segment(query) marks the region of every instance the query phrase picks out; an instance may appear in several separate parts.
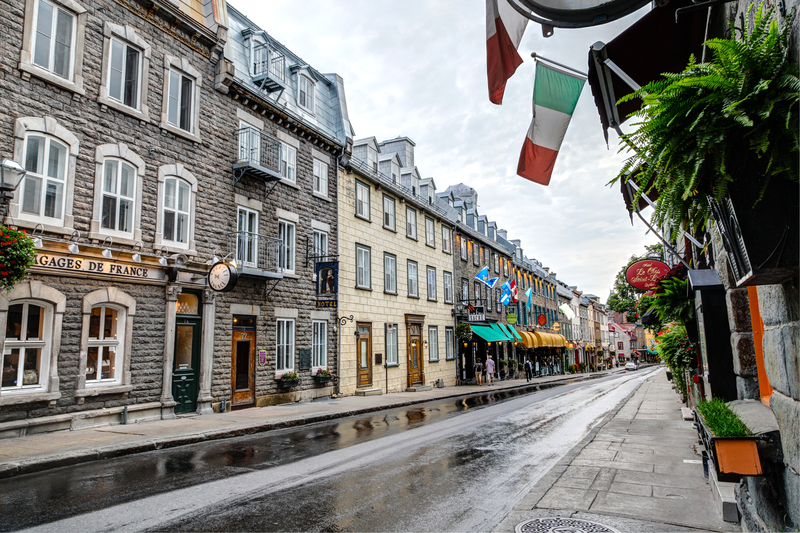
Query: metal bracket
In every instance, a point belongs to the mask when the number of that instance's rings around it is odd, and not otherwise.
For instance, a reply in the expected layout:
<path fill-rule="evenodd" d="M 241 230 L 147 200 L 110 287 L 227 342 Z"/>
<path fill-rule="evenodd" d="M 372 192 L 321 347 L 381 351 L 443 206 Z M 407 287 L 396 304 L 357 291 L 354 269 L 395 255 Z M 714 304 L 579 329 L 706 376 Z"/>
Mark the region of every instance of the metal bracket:
<path fill-rule="evenodd" d="M 270 294 L 281 280 L 282 279 L 268 279 L 266 280 L 265 289 L 265 299 L 268 299 Z M 271 285 L 271 282 L 275 282 L 273 283 Z"/>
<path fill-rule="evenodd" d="M 267 190 L 265 186 L 265 195 L 264 197 L 265 199 L 269 197 L 271 193 L 274 189 L 278 182 L 279 181 L 273 181 L 272 184 L 272 186 Z"/>
<path fill-rule="evenodd" d="M 681 14 L 686 13 L 720 4 L 729 3 L 736 0 L 711 0 L 704 2 L 698 2 L 694 5 L 686 7 L 676 9 L 675 14 L 675 21 L 677 24 L 678 19 Z"/>
<path fill-rule="evenodd" d="M 311 255 L 312 245 L 308 236 L 306 236 L 306 252 L 305 267 L 308 267 L 309 261 L 313 259 L 316 264 L 316 260 L 321 259 L 325 259 L 333 261 L 337 260 L 339 254 L 317 255 Z"/>
<path fill-rule="evenodd" d="M 232 183 L 234 188 L 244 175 L 247 169 L 243 168 L 233 169 L 233 179 Z"/>

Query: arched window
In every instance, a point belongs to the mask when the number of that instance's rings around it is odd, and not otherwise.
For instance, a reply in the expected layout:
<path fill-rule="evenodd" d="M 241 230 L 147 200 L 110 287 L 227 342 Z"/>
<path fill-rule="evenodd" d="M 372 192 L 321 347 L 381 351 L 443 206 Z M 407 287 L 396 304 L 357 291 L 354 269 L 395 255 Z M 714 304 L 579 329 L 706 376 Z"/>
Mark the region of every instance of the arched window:
<path fill-rule="evenodd" d="M 157 250 L 163 246 L 172 251 L 195 255 L 194 230 L 195 202 L 197 190 L 197 179 L 180 164 L 175 165 L 165 165 L 159 168 L 159 200 L 158 221 L 155 246 Z"/>

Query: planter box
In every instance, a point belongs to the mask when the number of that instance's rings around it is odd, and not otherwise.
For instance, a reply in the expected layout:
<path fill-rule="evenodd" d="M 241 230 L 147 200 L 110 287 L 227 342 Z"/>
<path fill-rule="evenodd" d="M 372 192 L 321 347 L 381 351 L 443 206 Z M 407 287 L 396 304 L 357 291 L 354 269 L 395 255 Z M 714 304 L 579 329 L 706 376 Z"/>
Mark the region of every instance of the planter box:
<path fill-rule="evenodd" d="M 285 380 L 279 379 L 275 381 L 277 381 L 279 389 L 280 388 L 287 388 L 291 387 L 296 386 L 299 384 L 299 380 Z"/>
<path fill-rule="evenodd" d="M 332 381 L 334 377 L 330 376 L 314 376 L 314 378 L 315 382 L 320 383 L 327 383 Z"/>
<path fill-rule="evenodd" d="M 738 482 L 741 476 L 762 476 L 763 472 L 757 446 L 758 441 L 767 439 L 761 436 L 721 437 L 714 436 L 710 431 L 699 414 L 695 411 L 695 421 L 701 438 L 720 481 L 731 482 Z"/>

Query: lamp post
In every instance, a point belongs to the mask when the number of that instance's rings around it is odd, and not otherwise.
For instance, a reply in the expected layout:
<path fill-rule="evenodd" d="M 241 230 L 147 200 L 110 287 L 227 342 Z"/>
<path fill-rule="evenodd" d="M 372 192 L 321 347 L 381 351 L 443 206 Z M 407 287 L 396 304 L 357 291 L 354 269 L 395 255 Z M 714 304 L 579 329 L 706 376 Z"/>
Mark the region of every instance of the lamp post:
<path fill-rule="evenodd" d="M 354 317 L 352 314 L 348 317 L 344 316 L 338 318 L 338 323 L 337 334 L 338 338 L 337 342 L 338 346 L 337 367 L 337 377 L 336 381 L 337 393 L 337 398 L 341 393 L 341 329 L 348 321 L 350 322 L 354 321 Z M 356 328 L 355 336 L 358 336 L 358 331 Z"/>
<path fill-rule="evenodd" d="M 26 170 L 18 163 L 9 159 L 3 158 L 0 162 L 0 205 L 5 206 L 4 214 L 6 214 L 8 204 L 13 197 L 15 191 L 26 174 Z"/>

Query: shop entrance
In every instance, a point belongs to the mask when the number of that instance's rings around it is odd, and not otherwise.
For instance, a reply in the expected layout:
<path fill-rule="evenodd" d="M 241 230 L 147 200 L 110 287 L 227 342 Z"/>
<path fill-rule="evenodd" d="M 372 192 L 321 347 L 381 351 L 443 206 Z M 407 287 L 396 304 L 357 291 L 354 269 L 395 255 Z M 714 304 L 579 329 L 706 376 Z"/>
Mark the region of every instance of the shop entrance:
<path fill-rule="evenodd" d="M 201 310 L 199 293 L 184 292 L 179 295 L 177 303 L 176 327 L 172 389 L 173 398 L 176 403 L 175 413 L 187 413 L 196 411 L 199 388 L 199 373 L 202 330 L 201 325 Z"/>
<path fill-rule="evenodd" d="M 251 407 L 255 405 L 255 316 L 233 316 L 233 326 L 231 375 L 232 409 Z"/>
<path fill-rule="evenodd" d="M 371 323 L 357 323 L 357 387 L 364 387 L 372 385 L 372 354 Z"/>

